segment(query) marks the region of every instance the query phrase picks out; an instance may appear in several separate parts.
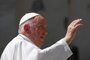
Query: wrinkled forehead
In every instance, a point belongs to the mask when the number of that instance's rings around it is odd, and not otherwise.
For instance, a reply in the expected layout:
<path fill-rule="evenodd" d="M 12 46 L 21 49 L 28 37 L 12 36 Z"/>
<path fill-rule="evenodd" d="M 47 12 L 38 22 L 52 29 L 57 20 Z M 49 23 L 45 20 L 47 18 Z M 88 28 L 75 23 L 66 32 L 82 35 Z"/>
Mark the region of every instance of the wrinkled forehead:
<path fill-rule="evenodd" d="M 39 15 L 37 17 L 36 15 L 33 19 L 35 24 L 36 23 L 41 23 L 46 24 L 46 21 L 44 17 Z"/>

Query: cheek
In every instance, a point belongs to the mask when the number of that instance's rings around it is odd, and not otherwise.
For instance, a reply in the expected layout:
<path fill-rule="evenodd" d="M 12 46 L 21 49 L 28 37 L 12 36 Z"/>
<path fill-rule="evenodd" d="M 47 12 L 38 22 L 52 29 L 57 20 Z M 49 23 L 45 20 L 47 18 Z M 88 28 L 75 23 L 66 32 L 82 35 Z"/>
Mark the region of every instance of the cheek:
<path fill-rule="evenodd" d="M 45 30 L 42 30 L 38 31 L 38 34 L 41 35 L 45 35 L 46 31 L 45 33 Z"/>
<path fill-rule="evenodd" d="M 33 31 L 33 33 L 36 35 L 34 36 L 38 36 L 37 37 L 41 35 L 41 30 L 40 30 L 37 28 L 36 27 Z"/>
<path fill-rule="evenodd" d="M 41 36 L 46 34 L 46 30 L 47 29 L 43 28 L 38 29 L 40 28 L 35 28 L 33 31 L 33 33 L 37 36 Z"/>
<path fill-rule="evenodd" d="M 34 36 L 37 31 L 35 28 L 32 28 L 31 31 L 31 35 L 33 35 Z"/>

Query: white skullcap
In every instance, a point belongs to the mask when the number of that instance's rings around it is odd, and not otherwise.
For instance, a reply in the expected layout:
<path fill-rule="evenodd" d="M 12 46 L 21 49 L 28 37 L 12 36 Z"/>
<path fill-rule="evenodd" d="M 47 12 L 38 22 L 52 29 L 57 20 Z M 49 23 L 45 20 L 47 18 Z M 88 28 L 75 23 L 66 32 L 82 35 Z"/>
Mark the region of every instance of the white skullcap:
<path fill-rule="evenodd" d="M 23 16 L 20 21 L 19 25 L 23 24 L 24 22 L 28 21 L 28 19 L 32 18 L 38 15 L 40 15 L 40 14 L 32 12 L 33 13 L 28 13 Z"/>

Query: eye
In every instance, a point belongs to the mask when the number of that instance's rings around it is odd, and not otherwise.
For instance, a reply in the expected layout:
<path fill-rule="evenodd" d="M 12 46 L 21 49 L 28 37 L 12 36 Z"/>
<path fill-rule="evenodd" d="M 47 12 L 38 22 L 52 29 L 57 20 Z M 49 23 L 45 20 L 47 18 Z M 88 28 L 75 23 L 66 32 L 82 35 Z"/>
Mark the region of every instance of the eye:
<path fill-rule="evenodd" d="M 43 26 L 39 23 L 38 26 L 39 27 Z"/>
<path fill-rule="evenodd" d="M 38 29 L 45 29 L 47 27 L 46 24 L 42 23 L 38 23 L 37 26 Z"/>
<path fill-rule="evenodd" d="M 37 27 L 40 28 L 42 27 L 42 24 L 40 23 L 38 23 Z"/>

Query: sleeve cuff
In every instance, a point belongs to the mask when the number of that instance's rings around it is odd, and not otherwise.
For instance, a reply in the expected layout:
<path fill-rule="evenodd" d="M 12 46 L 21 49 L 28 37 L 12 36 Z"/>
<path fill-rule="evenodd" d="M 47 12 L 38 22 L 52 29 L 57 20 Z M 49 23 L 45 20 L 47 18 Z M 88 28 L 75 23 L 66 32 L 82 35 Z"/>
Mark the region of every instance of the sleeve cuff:
<path fill-rule="evenodd" d="M 62 39 L 57 42 L 58 43 L 63 45 L 66 53 L 65 52 L 66 58 L 67 58 L 71 56 L 73 54 L 69 46 L 63 37 Z"/>

